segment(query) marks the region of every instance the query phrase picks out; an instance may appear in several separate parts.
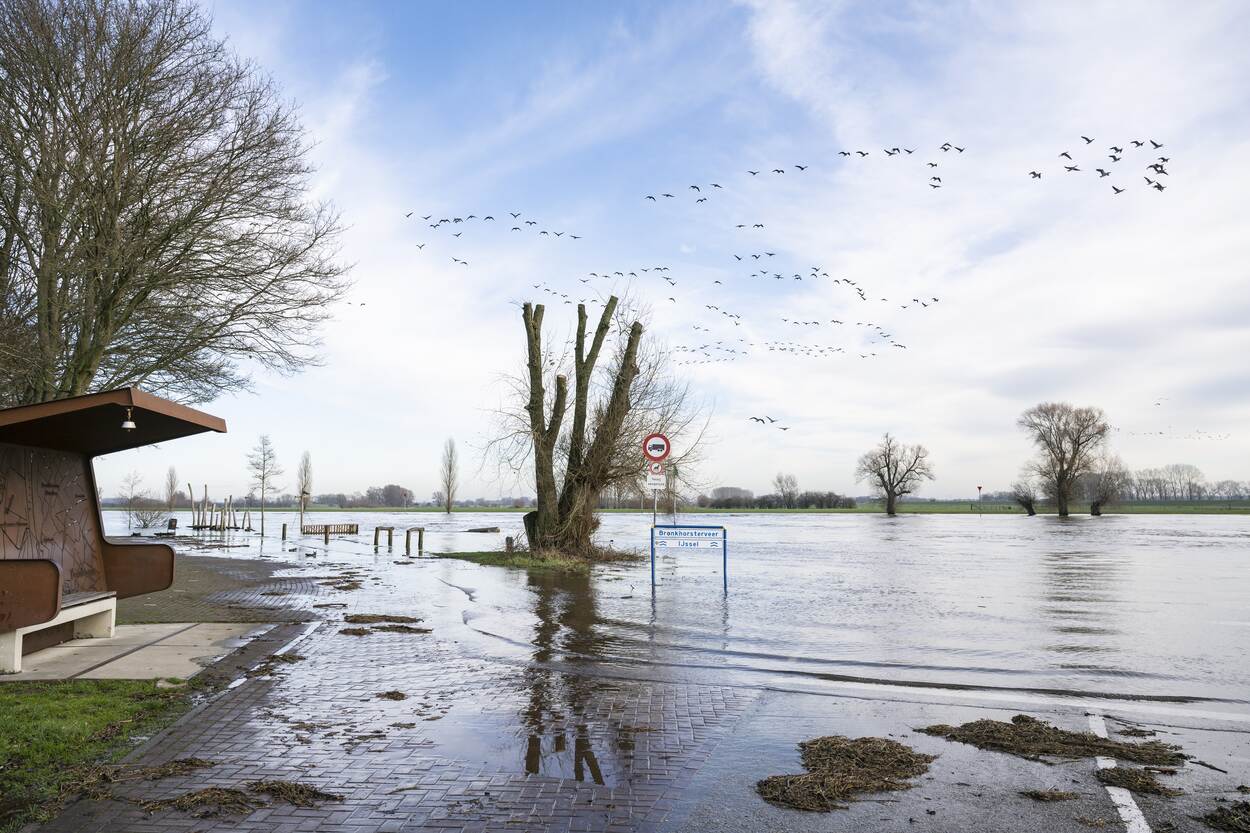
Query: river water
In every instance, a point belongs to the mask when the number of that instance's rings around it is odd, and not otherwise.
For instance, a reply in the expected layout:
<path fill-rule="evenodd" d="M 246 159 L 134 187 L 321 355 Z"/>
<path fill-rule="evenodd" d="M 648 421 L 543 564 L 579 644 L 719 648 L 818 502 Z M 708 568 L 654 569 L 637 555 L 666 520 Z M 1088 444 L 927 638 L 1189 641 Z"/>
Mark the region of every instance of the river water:
<path fill-rule="evenodd" d="M 683 515 L 683 523 L 724 525 L 728 530 L 728 593 L 723 593 L 720 553 L 703 551 L 659 558 L 654 594 L 647 560 L 601 566 L 588 576 L 527 573 L 448 560 L 422 559 L 418 570 L 393 568 L 395 554 L 373 552 L 373 526 L 397 526 L 395 553 L 402 553 L 404 527 L 425 526 L 427 552 L 500 548 L 504 535 L 520 532 L 519 513 L 467 513 L 439 514 L 333 513 L 327 522 L 359 522 L 362 535 L 334 540 L 326 554 L 383 572 L 403 597 L 460 628 L 465 650 L 525 662 L 596 667 L 599 672 L 652 679 L 721 682 L 814 692 L 850 684 L 910 686 L 1207 703 L 1207 707 L 1243 712 L 1250 703 L 1250 517 L 1190 516 L 1111 516 L 1063 520 L 1017 516 L 913 515 L 894 519 L 868 514 L 749 514 Z M 647 551 L 650 514 L 605 514 L 600 536 L 620 548 Z M 237 558 L 284 554 L 276 533 L 283 520 L 296 527 L 293 514 L 269 513 L 269 538 L 258 546 L 253 536 L 231 539 L 248 545 L 222 551 Z M 124 514 L 109 512 L 105 524 L 114 535 L 125 530 Z M 466 533 L 467 528 L 501 526 L 498 534 Z M 299 550 L 320 550 L 320 540 L 305 538 Z"/>

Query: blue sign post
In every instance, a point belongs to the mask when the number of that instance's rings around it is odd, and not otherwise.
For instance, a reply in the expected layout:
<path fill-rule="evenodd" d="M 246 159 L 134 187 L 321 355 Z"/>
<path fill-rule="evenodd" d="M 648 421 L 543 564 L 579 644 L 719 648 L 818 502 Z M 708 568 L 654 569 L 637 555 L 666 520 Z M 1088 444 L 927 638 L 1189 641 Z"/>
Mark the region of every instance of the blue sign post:
<path fill-rule="evenodd" d="M 655 566 L 657 549 L 667 551 L 694 551 L 720 550 L 722 556 L 723 590 L 727 595 L 727 531 L 724 526 L 712 525 L 653 525 L 651 529 L 651 579 L 653 591 L 656 585 L 656 577 Z"/>

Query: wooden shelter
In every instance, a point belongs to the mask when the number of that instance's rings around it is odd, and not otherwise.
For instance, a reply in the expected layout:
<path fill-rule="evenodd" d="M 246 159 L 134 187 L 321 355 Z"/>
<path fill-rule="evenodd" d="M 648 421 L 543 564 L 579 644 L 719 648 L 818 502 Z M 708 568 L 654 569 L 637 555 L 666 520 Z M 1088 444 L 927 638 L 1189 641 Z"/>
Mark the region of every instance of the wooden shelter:
<path fill-rule="evenodd" d="M 92 460 L 98 456 L 209 431 L 226 432 L 224 420 L 131 387 L 49 402 L 0 410 L 0 672 L 20 670 L 21 655 L 82 635 L 111 635 L 117 599 L 167 589 L 173 581 L 174 552 L 167 544 L 105 539 Z"/>

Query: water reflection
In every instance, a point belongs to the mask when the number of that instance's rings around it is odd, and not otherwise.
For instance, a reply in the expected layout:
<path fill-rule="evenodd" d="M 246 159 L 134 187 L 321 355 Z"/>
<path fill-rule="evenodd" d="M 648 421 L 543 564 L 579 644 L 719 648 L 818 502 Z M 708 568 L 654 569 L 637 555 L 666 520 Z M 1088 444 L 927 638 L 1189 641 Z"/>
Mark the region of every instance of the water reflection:
<path fill-rule="evenodd" d="M 596 632 L 597 614 L 591 576 L 587 573 L 546 572 L 528 574 L 527 585 L 532 594 L 534 621 L 532 662 L 521 672 L 528 695 L 520 718 L 526 734 L 524 769 L 527 774 L 560 776 L 605 785 L 629 768 L 629 755 L 635 745 L 631 732 L 624 732 L 617 721 L 602 722 L 600 708 L 618 686 L 590 677 L 554 670 L 550 665 L 567 657 L 594 658 L 601 640 Z M 596 742 L 608 756 L 601 764 Z"/>

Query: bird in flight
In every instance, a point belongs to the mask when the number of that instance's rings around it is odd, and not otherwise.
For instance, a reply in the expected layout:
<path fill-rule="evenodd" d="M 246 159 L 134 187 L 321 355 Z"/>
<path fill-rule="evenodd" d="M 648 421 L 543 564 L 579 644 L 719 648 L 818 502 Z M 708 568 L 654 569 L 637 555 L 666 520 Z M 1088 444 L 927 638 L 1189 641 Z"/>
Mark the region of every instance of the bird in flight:
<path fill-rule="evenodd" d="M 759 175 L 759 171 L 748 170 L 747 173 L 748 173 L 753 176 Z"/>
<path fill-rule="evenodd" d="M 806 170 L 808 166 L 800 165 L 795 165 L 794 167 L 800 171 L 804 171 Z"/>
<path fill-rule="evenodd" d="M 411 217 L 415 212 L 411 211 L 405 214 L 405 218 Z"/>
<path fill-rule="evenodd" d="M 1064 157 L 1068 158 L 1071 162 L 1072 158 L 1069 153 L 1065 151 L 1065 152 L 1060 152 L 1059 157 L 1063 158 Z"/>
<path fill-rule="evenodd" d="M 1100 168 L 1095 169 L 1099 174 L 1100 178 L 1106 177 L 1110 175 L 1110 172 L 1104 169 Z"/>
<path fill-rule="evenodd" d="M 1114 194 L 1118 194 L 1123 193 L 1124 189 L 1116 187 L 1117 186 L 1112 186 Z"/>
<path fill-rule="evenodd" d="M 759 417 L 751 416 L 748 420 L 764 424 L 765 420 Z"/>
<path fill-rule="evenodd" d="M 1079 168 L 1076 164 L 1071 166 L 1064 166 L 1066 171 L 1072 172 L 1076 172 L 1081 170 Z"/>
<path fill-rule="evenodd" d="M 1079 137 L 1087 143 L 1085 144 L 1091 144 L 1094 140 L 1090 138 L 1083 135 Z"/>
<path fill-rule="evenodd" d="M 652 195 L 648 195 L 644 198 L 652 201 L 656 201 L 656 197 Z"/>
<path fill-rule="evenodd" d="M 1035 171 L 1030 171 L 1029 174 L 1031 178 L 1037 179 L 1042 177 L 1042 173 Z"/>

